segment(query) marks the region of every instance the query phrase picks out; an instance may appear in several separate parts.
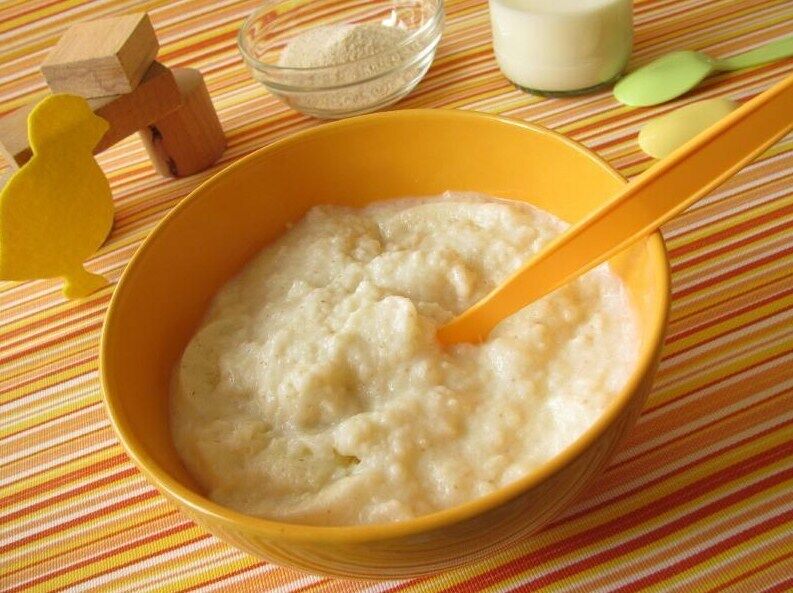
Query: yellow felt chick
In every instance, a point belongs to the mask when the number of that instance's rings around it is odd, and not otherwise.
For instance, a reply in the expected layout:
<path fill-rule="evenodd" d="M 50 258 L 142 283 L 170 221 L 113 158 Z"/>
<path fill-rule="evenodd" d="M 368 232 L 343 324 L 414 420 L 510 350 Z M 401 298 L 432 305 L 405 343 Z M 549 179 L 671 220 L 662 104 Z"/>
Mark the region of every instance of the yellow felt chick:
<path fill-rule="evenodd" d="M 106 278 L 86 271 L 82 263 L 102 245 L 112 227 L 113 207 L 109 183 L 93 156 L 93 150 L 109 127 L 107 122 L 93 113 L 85 99 L 68 94 L 55 94 L 44 99 L 33 109 L 28 118 L 28 131 L 33 157 L 10 178 L 0 192 L 0 280 L 17 280 L 60 277 L 65 279 L 64 294 L 71 299 L 83 297 L 107 285 Z"/>

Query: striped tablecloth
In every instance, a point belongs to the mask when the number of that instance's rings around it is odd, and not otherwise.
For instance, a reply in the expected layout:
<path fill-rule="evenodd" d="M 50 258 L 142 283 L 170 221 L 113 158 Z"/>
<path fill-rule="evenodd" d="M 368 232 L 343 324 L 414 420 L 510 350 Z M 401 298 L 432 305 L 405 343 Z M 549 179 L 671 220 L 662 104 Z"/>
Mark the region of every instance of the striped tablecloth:
<path fill-rule="evenodd" d="M 541 533 L 489 561 L 447 574 L 417 581 L 370 584 L 316 578 L 260 562 L 212 537 L 163 499 L 132 466 L 114 437 L 101 402 L 97 371 L 97 343 L 111 287 L 80 303 L 65 302 L 56 282 L 0 283 L 0 591 L 162 591 L 205 590 L 343 593 L 357 591 L 464 592 L 518 589 L 525 591 L 727 591 L 745 593 L 793 591 L 793 149 L 793 137 L 788 137 L 723 187 L 664 228 L 672 264 L 674 296 L 670 331 L 655 389 L 636 428 L 607 471 L 580 501 Z M 62 30 L 75 21 L 135 10 L 149 10 L 162 44 L 160 59 L 170 66 L 196 66 L 204 72 L 229 140 L 229 150 L 214 170 L 176 182 L 155 175 L 138 140 L 130 139 L 101 155 L 100 161 L 112 184 L 116 210 L 114 233 L 90 266 L 116 281 L 130 256 L 156 223 L 198 183 L 220 167 L 280 137 L 319 123 L 288 109 L 249 78 L 235 47 L 236 30 L 257 1 L 215 0 L 1 0 L 0 5 L 0 113 L 42 96 L 45 88 L 37 67 Z M 630 177 L 650 164 L 637 148 L 636 133 L 643 121 L 693 99 L 721 96 L 744 100 L 793 72 L 793 61 L 711 78 L 692 96 L 654 109 L 633 110 L 618 105 L 608 93 L 567 100 L 542 99 L 517 92 L 498 72 L 491 48 L 486 1 L 449 0 L 447 26 L 434 66 L 413 94 L 397 106 L 470 109 L 507 115 L 552 127 L 591 147 Z M 635 66 L 674 48 L 705 49 L 721 57 L 793 32 L 793 0 L 651 0 L 635 3 Z"/>

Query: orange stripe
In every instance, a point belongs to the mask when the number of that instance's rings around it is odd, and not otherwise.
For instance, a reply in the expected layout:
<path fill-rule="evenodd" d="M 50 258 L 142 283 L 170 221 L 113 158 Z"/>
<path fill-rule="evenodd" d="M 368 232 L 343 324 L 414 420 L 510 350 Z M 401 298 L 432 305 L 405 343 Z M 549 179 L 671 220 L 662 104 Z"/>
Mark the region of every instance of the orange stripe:
<path fill-rule="evenodd" d="M 676 335 L 684 330 L 677 330 L 678 326 L 683 327 L 709 321 L 711 315 L 718 315 L 720 311 L 723 311 L 726 304 L 733 303 L 738 307 L 739 312 L 744 312 L 744 307 L 739 303 L 751 302 L 751 298 L 756 296 L 765 302 L 766 298 L 759 295 L 767 294 L 774 295 L 784 292 L 786 287 L 793 281 L 793 271 L 789 274 L 764 282 L 763 281 L 747 285 L 746 290 L 737 292 L 722 300 L 718 300 L 699 309 L 695 309 L 685 314 L 675 314 L 670 324 L 668 339 L 674 340 Z"/>
<path fill-rule="evenodd" d="M 86 314 L 94 314 L 98 311 L 95 310 L 98 304 L 108 304 L 110 299 L 110 294 L 98 299 L 79 304 L 72 308 L 63 310 L 51 316 L 44 318 L 29 318 L 31 321 L 23 327 L 19 327 L 13 330 L 4 333 L 0 333 L 0 351 L 1 351 L 12 344 L 9 340 L 36 329 L 44 329 L 48 331 L 53 329 L 52 324 L 59 321 L 73 322 L 82 320 L 86 318 Z"/>
<path fill-rule="evenodd" d="M 53 346 L 64 341 L 81 336 L 92 331 L 96 331 L 102 327 L 103 319 L 97 319 L 90 325 L 80 329 L 76 329 L 65 334 L 28 348 L 16 352 L 4 358 L 0 358 L 0 362 L 5 363 L 16 361 L 25 356 L 33 353 L 38 350 Z"/>
<path fill-rule="evenodd" d="M 479 590 L 516 575 L 530 566 L 548 561 L 629 529 L 658 516 L 683 503 L 694 499 L 720 486 L 752 472 L 759 468 L 789 456 L 793 450 L 793 443 L 786 443 L 752 457 L 691 484 L 680 490 L 664 496 L 649 505 L 632 511 L 630 515 L 617 518 L 546 546 L 458 584 L 442 589 L 443 593 L 464 593 L 472 588 Z M 717 501 L 708 504 L 618 546 L 619 553 L 647 544 L 691 523 L 713 514 L 741 500 L 787 480 L 793 478 L 793 467 L 755 482 Z M 613 557 L 618 552 L 607 551 L 596 555 L 604 560 Z M 406 587 L 409 582 L 389 589 L 389 591 L 398 591 Z"/>
<path fill-rule="evenodd" d="M 769 561 L 758 565 L 730 580 L 709 590 L 708 593 L 716 593 L 723 591 L 731 586 L 765 570 L 770 567 L 788 560 L 793 559 L 793 550 L 784 553 L 780 556 Z"/>
<path fill-rule="evenodd" d="M 674 259 L 691 252 L 716 243 L 725 238 L 756 227 L 773 220 L 779 219 L 783 221 L 780 225 L 773 227 L 724 247 L 719 248 L 680 264 L 673 264 L 671 270 L 675 271 L 693 263 L 698 263 L 705 260 L 742 247 L 763 238 L 777 234 L 793 227 L 793 219 L 786 220 L 782 217 L 793 213 L 793 204 L 740 223 L 728 228 L 723 231 L 688 243 L 678 248 L 669 250 L 670 259 Z"/>
<path fill-rule="evenodd" d="M 662 582 L 676 573 L 687 570 L 738 544 L 744 540 L 756 537 L 793 519 L 793 510 L 780 514 L 729 537 L 706 549 L 696 553 L 676 563 L 662 568 L 656 572 L 634 581 L 630 584 L 614 590 L 615 593 L 634 591 L 638 588 L 651 586 Z"/>
<path fill-rule="evenodd" d="M 622 593 L 656 585 L 677 572 L 686 570 L 731 547 L 743 540 L 753 537 L 779 526 L 793 516 L 793 510 L 776 516 L 694 554 L 676 563 L 661 568 L 657 571 L 617 588 L 612 589 L 611 593 Z M 627 544 L 588 557 L 511 589 L 512 592 L 519 593 L 535 590 L 539 587 L 548 587 L 594 564 L 611 560 L 628 551 Z M 631 547 L 637 547 L 669 535 L 676 529 L 666 526 L 652 533 L 652 540 L 648 534 L 636 539 Z M 681 527 L 686 525 L 678 523 Z"/>
<path fill-rule="evenodd" d="M 23 546 L 74 526 L 87 521 L 103 514 L 107 514 L 125 507 L 157 497 L 157 492 L 153 490 L 149 491 L 127 498 L 106 507 L 72 519 L 63 523 L 52 526 L 46 529 L 6 544 L 0 545 L 0 554 L 17 547 Z"/>
<path fill-rule="evenodd" d="M 724 382 L 730 379 L 743 374 L 751 370 L 783 358 L 792 351 L 787 349 L 787 351 L 773 356 L 761 361 L 743 367 L 738 371 L 724 375 L 709 382 L 700 384 L 688 391 L 682 393 L 673 398 L 656 405 L 649 405 L 645 407 L 644 412 L 654 412 L 676 403 L 697 392 Z"/>
<path fill-rule="evenodd" d="M 793 589 L 793 577 L 790 577 L 783 582 L 773 585 L 759 593 L 790 593 Z"/>
<path fill-rule="evenodd" d="M 154 534 L 141 541 L 132 542 L 120 548 L 100 557 L 88 559 L 76 563 L 49 574 L 44 575 L 22 585 L 8 589 L 7 593 L 15 593 L 46 581 L 49 581 L 56 577 L 71 571 L 82 568 L 113 554 L 117 554 L 163 537 L 184 531 L 192 527 L 190 523 L 175 526 L 165 532 Z M 83 582 L 89 578 L 87 578 L 67 586 L 55 589 L 54 591 L 60 591 Z M 121 568 L 126 565 L 122 565 L 102 571 L 99 575 L 94 575 L 90 578 Z M 192 539 L 189 543 L 210 537 L 209 535 L 205 535 Z"/>
<path fill-rule="evenodd" d="M 0 524 L 8 523 L 15 520 L 24 515 L 30 514 L 59 502 L 76 497 L 132 476 L 138 475 L 137 469 L 130 467 L 126 467 L 118 472 L 98 479 L 94 479 L 90 482 L 81 484 L 74 488 L 51 497 L 26 506 L 11 513 L 0 516 Z M 37 494 L 42 494 L 41 490 L 37 489 Z M 93 471 L 90 473 L 97 473 L 97 471 Z"/>
<path fill-rule="evenodd" d="M 127 458 L 125 454 L 120 454 L 95 463 L 87 467 L 76 470 L 51 479 L 45 482 L 40 483 L 0 499 L 0 507 L 14 504 L 26 498 L 74 481 L 101 470 L 105 470 L 123 463 L 127 463 Z M 41 471 L 50 471 L 55 468 L 49 468 Z M 33 473 L 33 476 L 29 476 L 28 479 L 38 474 Z"/>
<path fill-rule="evenodd" d="M 588 506 L 585 511 L 574 513 L 567 513 L 563 518 L 552 521 L 545 528 L 552 529 L 564 524 L 580 519 L 591 513 L 607 508 L 613 504 L 629 498 L 648 488 L 662 483 L 670 477 L 670 472 L 659 476 L 641 485 L 622 493 L 618 496 L 593 506 Z M 676 474 L 686 472 L 737 449 L 753 441 L 793 425 L 793 421 L 788 422 L 759 432 L 704 456 L 696 460 L 675 469 L 672 473 Z M 680 441 L 690 439 L 696 434 L 739 415 L 744 415 L 745 409 L 725 418 L 720 419 L 687 434 L 664 443 L 664 448 L 666 452 L 671 446 Z M 637 456 L 615 465 L 606 472 L 612 471 L 620 466 L 629 463 L 636 463 L 641 456 Z M 767 403 L 762 401 L 759 405 Z"/>
<path fill-rule="evenodd" d="M 763 266 L 763 265 L 784 257 L 793 253 L 793 246 L 774 254 L 770 254 L 753 262 L 735 268 L 724 274 L 707 279 L 699 284 L 675 291 L 673 289 L 673 297 L 679 298 L 710 287 L 741 274 L 749 270 Z"/>

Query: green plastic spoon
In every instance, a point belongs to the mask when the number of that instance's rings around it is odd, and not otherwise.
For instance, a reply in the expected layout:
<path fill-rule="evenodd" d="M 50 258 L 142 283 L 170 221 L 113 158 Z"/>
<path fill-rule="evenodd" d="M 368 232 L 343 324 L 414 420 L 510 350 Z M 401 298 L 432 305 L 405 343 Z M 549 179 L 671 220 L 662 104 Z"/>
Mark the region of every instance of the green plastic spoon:
<path fill-rule="evenodd" d="M 630 106 L 648 106 L 660 104 L 673 99 L 687 92 L 712 73 L 718 71 L 732 71 L 760 65 L 793 55 L 793 34 L 739 55 L 721 59 L 715 59 L 702 52 L 692 51 L 677 51 L 666 55 L 632 72 L 619 81 L 614 88 L 614 95 L 618 101 Z"/>

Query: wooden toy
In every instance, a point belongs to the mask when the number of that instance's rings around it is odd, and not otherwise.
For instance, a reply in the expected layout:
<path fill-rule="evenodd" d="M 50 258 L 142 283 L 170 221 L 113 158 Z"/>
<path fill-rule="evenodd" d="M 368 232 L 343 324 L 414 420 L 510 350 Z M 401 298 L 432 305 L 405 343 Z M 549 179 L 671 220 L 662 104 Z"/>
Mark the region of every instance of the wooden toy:
<path fill-rule="evenodd" d="M 138 87 L 130 93 L 113 97 L 89 99 L 88 102 L 95 113 L 110 123 L 110 129 L 97 147 L 97 152 L 101 151 L 134 133 L 142 127 L 146 126 L 179 108 L 181 104 L 181 93 L 173 72 L 158 62 L 154 62 L 149 69 Z"/>
<path fill-rule="evenodd" d="M 101 97 L 131 92 L 139 83 L 156 56 L 159 46 L 152 24 L 147 14 L 139 13 L 129 15 L 102 19 L 78 24 L 68 29 L 47 57 L 40 68 L 50 88 L 55 92 L 68 92 L 88 98 Z"/>
<path fill-rule="evenodd" d="M 137 14 L 80 24 L 68 30 L 41 67 L 53 93 L 35 106 L 26 106 L 0 119 L 0 150 L 12 168 L 22 167 L 0 182 L 0 280 L 22 280 L 56 277 L 65 278 L 64 294 L 71 299 L 84 296 L 108 284 L 102 276 L 87 272 L 82 264 L 104 241 L 112 226 L 113 206 L 109 184 L 93 155 L 139 130 L 156 169 L 163 175 L 178 177 L 194 174 L 212 165 L 220 157 L 227 143 L 201 73 L 192 69 L 169 69 L 154 60 L 159 45 L 147 14 Z"/>
<path fill-rule="evenodd" d="M 53 91 L 66 91 L 86 98 L 95 114 L 107 120 L 110 126 L 105 136 L 92 147 L 95 153 L 101 151 L 136 131 L 140 131 L 144 143 L 157 171 L 166 176 L 180 177 L 196 173 L 209 167 L 219 158 L 226 146 L 225 137 L 202 76 L 196 69 L 177 69 L 172 72 L 154 60 L 159 45 L 147 14 L 135 14 L 78 24 L 68 30 L 45 60 L 41 70 Z M 31 108 L 27 106 L 0 119 L 0 150 L 12 168 L 20 166 L 32 157 L 26 131 L 26 124 Z"/>
<path fill-rule="evenodd" d="M 157 171 L 164 176 L 179 177 L 187 176 L 203 170 L 212 165 L 221 156 L 226 146 L 226 139 L 203 78 L 199 71 L 187 68 L 178 68 L 173 71 L 182 96 L 182 106 L 141 131 L 142 140 Z"/>
<path fill-rule="evenodd" d="M 108 284 L 105 277 L 86 271 L 82 264 L 104 241 L 112 226 L 113 208 L 109 183 L 91 153 L 108 129 L 108 123 L 93 113 L 85 99 L 70 95 L 56 94 L 46 98 L 33 108 L 29 117 L 29 132 L 33 154 L 31 160 L 12 175 L 0 192 L 0 280 L 25 280 L 39 278 L 61 277 L 65 279 L 64 294 L 72 299 L 85 296 Z"/>
<path fill-rule="evenodd" d="M 108 131 L 94 149 L 94 153 L 100 152 L 173 111 L 181 105 L 181 95 L 173 73 L 160 63 L 155 61 L 149 68 L 138 87 L 128 94 L 99 98 L 89 99 L 88 103 L 94 112 L 110 124 Z M 29 160 L 32 155 L 27 136 L 27 118 L 34 105 L 29 105 L 15 111 L 0 120 L 0 151 L 13 169 L 20 166 Z"/>
<path fill-rule="evenodd" d="M 0 152 L 11 169 L 17 168 L 29 160 L 32 154 L 28 140 L 27 125 L 27 119 L 34 105 L 30 104 L 16 110 L 0 119 Z"/>

